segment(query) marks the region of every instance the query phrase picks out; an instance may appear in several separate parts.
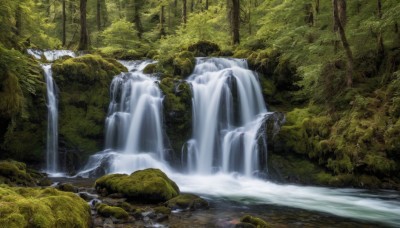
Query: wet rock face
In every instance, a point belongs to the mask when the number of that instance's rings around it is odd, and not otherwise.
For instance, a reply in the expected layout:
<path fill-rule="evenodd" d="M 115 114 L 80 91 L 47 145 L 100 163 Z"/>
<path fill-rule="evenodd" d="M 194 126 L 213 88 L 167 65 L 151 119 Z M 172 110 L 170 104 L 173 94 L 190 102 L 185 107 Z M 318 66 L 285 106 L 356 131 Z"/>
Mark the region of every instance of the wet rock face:
<path fill-rule="evenodd" d="M 95 186 L 98 191 L 104 194 L 121 193 L 127 198 L 134 201 L 150 203 L 164 202 L 178 195 L 180 191 L 177 185 L 162 172 L 158 169 L 146 169 L 144 170 L 140 170 L 135 172 L 130 175 L 122 174 L 113 174 L 104 176 L 96 180 Z"/>
<path fill-rule="evenodd" d="M 128 70 L 114 59 L 108 59 L 95 55 L 86 55 L 81 57 L 58 60 L 52 65 L 53 75 L 60 92 L 59 97 L 59 118 L 60 154 L 65 161 L 62 162 L 68 172 L 72 173 L 78 169 L 79 164 L 83 164 L 89 155 L 102 149 L 103 145 L 104 131 L 104 120 L 106 116 L 109 100 L 109 86 L 114 76 Z"/>
<path fill-rule="evenodd" d="M 173 210 L 189 210 L 208 209 L 209 207 L 209 203 L 205 200 L 193 194 L 180 194 L 180 195 L 169 200 L 164 204 L 169 208 Z"/>

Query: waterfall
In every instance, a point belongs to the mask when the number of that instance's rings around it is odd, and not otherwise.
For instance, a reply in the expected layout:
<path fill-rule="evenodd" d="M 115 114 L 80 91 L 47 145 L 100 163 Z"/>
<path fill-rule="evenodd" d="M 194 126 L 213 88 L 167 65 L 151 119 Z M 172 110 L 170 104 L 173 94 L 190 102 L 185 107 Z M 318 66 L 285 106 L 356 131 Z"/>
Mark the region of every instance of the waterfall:
<path fill-rule="evenodd" d="M 31 55 L 37 59 L 41 59 L 43 55 L 47 61 L 54 61 L 60 58 L 65 56 L 76 57 L 76 53 L 70 50 L 49 50 L 45 51 L 34 49 L 27 49 L 27 53 Z"/>
<path fill-rule="evenodd" d="M 257 76 L 254 72 L 250 71 L 245 60 L 237 59 L 215 58 L 197 58 L 197 63 L 193 73 L 187 80 L 192 86 L 193 98 L 193 138 L 187 142 L 186 149 L 183 153 L 186 153 L 186 161 L 189 173 L 198 173 L 205 174 L 217 171 L 230 172 L 238 172 L 249 176 L 259 169 L 258 164 L 257 133 L 265 118 L 267 111 Z"/>
<path fill-rule="evenodd" d="M 169 169 L 165 163 L 165 159 L 162 104 L 163 96 L 158 86 L 158 80 L 154 77 L 143 74 L 142 70 L 153 61 L 120 61 L 129 71 L 116 76 L 113 80 L 110 87 L 110 97 L 111 99 L 105 123 L 106 127 L 105 142 L 105 150 L 91 157 L 84 170 L 78 174 L 83 176 L 94 174 L 100 168 L 106 173 L 129 173 L 139 169 L 150 168 L 160 168 L 164 170 Z"/>
<path fill-rule="evenodd" d="M 56 86 L 52 76 L 51 64 L 43 64 L 42 67 L 44 71 L 44 76 L 46 81 L 47 91 L 47 99 L 48 117 L 47 136 L 46 159 L 46 172 L 51 173 L 57 173 L 59 170 L 58 147 L 58 104 Z"/>

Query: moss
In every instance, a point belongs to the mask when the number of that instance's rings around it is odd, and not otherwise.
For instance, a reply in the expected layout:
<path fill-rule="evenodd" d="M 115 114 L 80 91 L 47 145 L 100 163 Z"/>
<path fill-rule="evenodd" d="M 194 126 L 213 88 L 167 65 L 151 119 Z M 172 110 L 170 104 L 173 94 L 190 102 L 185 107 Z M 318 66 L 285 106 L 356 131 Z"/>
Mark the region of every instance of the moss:
<path fill-rule="evenodd" d="M 166 126 L 167 135 L 172 145 L 172 148 L 176 151 L 180 151 L 182 146 L 191 136 L 191 128 L 192 124 L 191 120 L 192 116 L 191 107 L 192 103 L 191 90 L 190 86 L 187 82 L 176 79 L 171 77 L 167 77 L 162 79 L 160 83 L 160 88 L 165 96 L 163 102 Z"/>
<path fill-rule="evenodd" d="M 78 157 L 72 161 L 68 160 L 66 161 L 68 172 L 74 172 L 80 164 L 84 163 L 89 155 L 102 149 L 103 148 L 104 128 L 104 120 L 106 116 L 109 100 L 109 87 L 114 76 L 128 70 L 114 59 L 109 59 L 96 55 L 84 55 L 86 56 L 57 61 L 52 67 L 55 80 L 60 89 L 59 112 L 59 131 L 61 146 L 66 148 L 69 153 L 65 158 Z"/>
<path fill-rule="evenodd" d="M 35 181 L 27 171 L 26 169 L 26 165 L 24 163 L 11 160 L 7 160 L 3 161 L 0 161 L 0 175 L 2 178 L 4 183 L 10 185 L 14 185 L 19 186 L 17 185 L 26 186 L 33 186 L 35 185 Z"/>
<path fill-rule="evenodd" d="M 135 172 L 130 175 L 118 174 L 113 174 L 104 176 L 96 180 L 96 189 L 100 190 L 104 188 L 106 189 L 108 193 L 121 193 L 128 198 L 135 201 L 139 201 L 147 203 L 152 202 L 163 202 L 168 200 L 178 195 L 179 193 L 179 189 L 177 185 L 171 180 L 161 171 L 157 169 L 147 169 L 141 170 Z"/>
<path fill-rule="evenodd" d="M 247 223 L 251 224 L 258 228 L 263 228 L 270 227 L 270 225 L 268 225 L 268 223 L 260 218 L 251 216 L 249 215 L 244 215 L 240 220 L 240 222 Z"/>
<path fill-rule="evenodd" d="M 174 75 L 179 75 L 183 77 L 189 76 L 192 72 L 195 66 L 196 61 L 195 60 L 194 56 L 191 52 L 183 51 L 175 56 L 173 60 Z"/>
<path fill-rule="evenodd" d="M 166 206 L 174 210 L 177 209 L 183 209 L 187 210 L 187 209 L 191 210 L 204 209 L 208 209 L 209 205 L 207 201 L 193 194 L 180 194 L 180 195 L 169 200 L 165 203 Z"/>
<path fill-rule="evenodd" d="M 220 49 L 218 45 L 212 42 L 203 40 L 204 41 L 199 41 L 190 45 L 189 46 L 187 50 L 193 53 L 195 56 L 204 57 L 211 55 L 220 51 Z"/>
<path fill-rule="evenodd" d="M 100 203 L 96 205 L 96 209 L 99 214 L 104 217 L 114 217 L 118 219 L 127 219 L 129 215 L 124 209 L 119 207 L 109 206 L 105 204 L 101 203 Z"/>
<path fill-rule="evenodd" d="M 74 194 L 61 192 L 54 189 L 15 188 L 0 186 L 0 214 L 2 215 L 0 219 L 0 224 L 7 224 L 7 227 L 90 227 L 91 219 L 89 205 L 83 200 Z"/>
<path fill-rule="evenodd" d="M 70 192 L 77 193 L 78 191 L 77 187 L 76 187 L 69 183 L 62 183 L 58 185 L 57 184 L 57 189 L 61 190 L 59 191 Z"/>
<path fill-rule="evenodd" d="M 40 181 L 39 179 L 38 186 L 49 186 L 53 184 L 52 180 L 48 178 L 42 178 Z"/>
<path fill-rule="evenodd" d="M 171 214 L 171 209 L 167 207 L 163 206 L 158 206 L 160 207 L 155 207 L 154 209 L 155 213 L 159 213 L 167 215 Z"/>
<path fill-rule="evenodd" d="M 152 74 L 156 72 L 156 70 L 157 64 L 149 64 L 143 69 L 143 73 L 146 74 Z"/>

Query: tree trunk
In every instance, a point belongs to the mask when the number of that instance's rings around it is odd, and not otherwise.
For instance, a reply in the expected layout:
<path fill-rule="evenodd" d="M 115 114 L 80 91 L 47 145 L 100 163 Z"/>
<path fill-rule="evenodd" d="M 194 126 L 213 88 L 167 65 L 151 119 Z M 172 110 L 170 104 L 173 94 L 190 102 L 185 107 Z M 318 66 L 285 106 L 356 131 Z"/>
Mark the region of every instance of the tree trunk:
<path fill-rule="evenodd" d="M 15 34 L 18 36 L 20 36 L 22 31 L 22 14 L 20 6 L 18 6 L 15 13 Z"/>
<path fill-rule="evenodd" d="M 194 0 L 191 0 L 190 5 L 190 12 L 193 12 L 194 10 Z"/>
<path fill-rule="evenodd" d="M 240 36 L 239 32 L 240 20 L 240 0 L 232 0 L 232 42 L 234 45 L 240 43 Z"/>
<path fill-rule="evenodd" d="M 138 1 L 139 0 L 134 0 L 134 22 L 136 27 L 137 33 L 138 38 L 141 39 L 144 31 L 141 21 L 140 15 L 141 5 L 142 7 L 142 2 Z"/>
<path fill-rule="evenodd" d="M 100 1 L 102 0 L 97 0 L 96 7 L 96 16 L 97 30 L 100 31 L 101 29 L 101 3 Z"/>
<path fill-rule="evenodd" d="M 182 20 L 184 24 L 185 26 L 187 22 L 187 0 L 183 0 L 182 13 Z"/>
<path fill-rule="evenodd" d="M 320 8 L 320 0 L 315 0 L 315 10 L 317 14 L 319 14 Z"/>
<path fill-rule="evenodd" d="M 80 23 L 81 27 L 80 38 L 78 49 L 79 50 L 87 50 L 89 46 L 88 32 L 87 27 L 86 13 L 87 9 L 87 0 L 80 0 Z"/>
<path fill-rule="evenodd" d="M 382 17 L 382 5 L 381 0 L 378 0 L 377 3 L 378 18 L 381 19 Z"/>
<path fill-rule="evenodd" d="M 206 0 L 205 3 L 205 10 L 208 10 L 209 6 L 209 0 Z"/>
<path fill-rule="evenodd" d="M 346 37 L 345 31 L 340 17 L 340 10 L 342 9 L 338 3 L 338 1 L 344 1 L 342 0 L 332 0 L 333 2 L 333 11 L 335 24 L 337 27 L 343 47 L 344 47 L 348 60 L 348 62 L 347 82 L 346 82 L 348 87 L 351 87 L 353 82 L 354 65 L 354 61 L 352 52 L 350 46 Z"/>
<path fill-rule="evenodd" d="M 347 12 L 346 0 L 336 0 L 337 10 L 339 20 L 343 28 L 346 26 L 347 22 L 347 15 L 346 10 Z M 334 31 L 338 31 L 338 26 L 335 19 L 334 20 Z"/>
<path fill-rule="evenodd" d="M 66 43 L 66 0 L 62 0 L 62 46 L 65 47 Z"/>
<path fill-rule="evenodd" d="M 165 6 L 163 5 L 161 6 L 160 17 L 160 37 L 161 39 L 164 35 L 165 37 L 164 22 L 164 10 Z"/>
<path fill-rule="evenodd" d="M 251 16 L 251 14 L 252 2 L 253 1 L 249 0 L 249 6 L 248 15 L 249 31 L 249 35 L 253 34 L 252 33 L 252 29 Z"/>
<path fill-rule="evenodd" d="M 177 17 L 178 15 L 178 9 L 177 11 L 178 7 L 178 0 L 174 0 L 174 16 Z"/>

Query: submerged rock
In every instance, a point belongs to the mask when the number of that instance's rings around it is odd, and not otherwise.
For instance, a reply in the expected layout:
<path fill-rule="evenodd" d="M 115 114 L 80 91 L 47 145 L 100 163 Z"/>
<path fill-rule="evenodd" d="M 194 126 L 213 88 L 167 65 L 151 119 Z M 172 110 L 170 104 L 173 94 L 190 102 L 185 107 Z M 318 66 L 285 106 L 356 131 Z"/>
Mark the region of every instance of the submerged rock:
<path fill-rule="evenodd" d="M 165 205 L 173 210 L 181 209 L 184 210 L 191 210 L 204 209 L 208 209 L 209 207 L 209 203 L 205 200 L 196 195 L 192 194 L 180 194 L 180 195 L 171 199 L 165 203 Z"/>
<path fill-rule="evenodd" d="M 176 183 L 167 177 L 163 172 L 158 169 L 146 169 L 144 170 L 140 170 L 135 172 L 130 175 L 122 174 L 113 174 L 104 176 L 96 180 L 95 187 L 100 192 L 104 192 L 105 189 L 108 194 L 117 193 L 121 193 L 130 200 L 148 203 L 160 202 L 164 202 L 178 195 L 180 191 Z"/>

